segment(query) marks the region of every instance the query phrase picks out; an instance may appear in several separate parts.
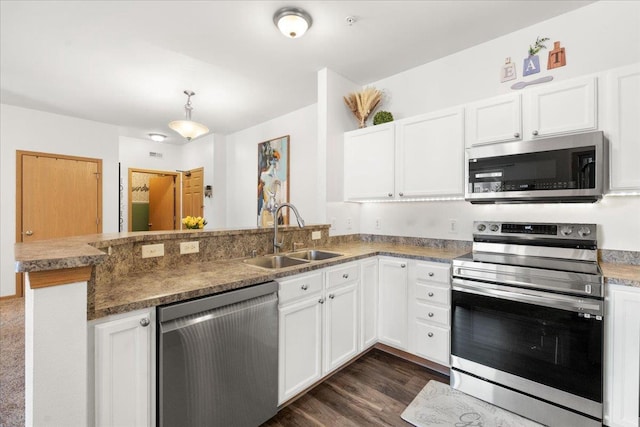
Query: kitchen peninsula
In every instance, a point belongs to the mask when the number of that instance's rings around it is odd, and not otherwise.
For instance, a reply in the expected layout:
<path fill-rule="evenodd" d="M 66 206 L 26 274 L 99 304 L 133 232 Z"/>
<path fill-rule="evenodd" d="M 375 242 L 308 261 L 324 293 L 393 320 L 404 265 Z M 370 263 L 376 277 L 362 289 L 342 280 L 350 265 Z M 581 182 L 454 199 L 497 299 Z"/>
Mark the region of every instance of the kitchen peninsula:
<path fill-rule="evenodd" d="M 258 228 L 230 230 L 124 233 L 86 236 L 16 245 L 16 270 L 26 272 L 26 408 L 27 424 L 48 424 L 81 425 L 93 420 L 92 359 L 94 355 L 90 323 L 105 317 L 235 289 L 314 270 L 380 255 L 444 263 L 470 250 L 470 242 L 363 235 L 328 237 L 329 225 L 312 225 L 304 228 L 285 227 L 282 234 L 285 240 L 284 252 L 292 251 L 294 245 L 309 248 L 321 248 L 344 254 L 329 260 L 271 270 L 248 265 L 242 261 L 254 253 L 260 255 L 272 252 L 272 231 Z M 608 282 L 640 287 L 640 266 L 601 264 Z M 164 256 L 142 258 L 142 246 L 162 244 Z M 199 252 L 180 255 L 180 243 L 199 241 Z M 322 233 L 317 241 L 311 238 L 313 231 Z"/>

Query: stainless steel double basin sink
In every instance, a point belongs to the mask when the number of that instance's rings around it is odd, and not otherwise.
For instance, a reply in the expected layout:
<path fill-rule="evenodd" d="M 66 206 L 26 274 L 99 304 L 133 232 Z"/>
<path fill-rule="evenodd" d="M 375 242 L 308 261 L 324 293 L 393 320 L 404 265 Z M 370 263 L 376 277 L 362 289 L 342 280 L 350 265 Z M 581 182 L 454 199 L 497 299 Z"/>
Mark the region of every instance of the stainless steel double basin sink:
<path fill-rule="evenodd" d="M 247 264 L 258 267 L 268 269 L 276 269 L 300 265 L 308 264 L 314 261 L 320 261 L 342 256 L 345 254 L 320 250 L 303 250 L 284 254 L 275 254 L 246 259 L 243 261 Z"/>

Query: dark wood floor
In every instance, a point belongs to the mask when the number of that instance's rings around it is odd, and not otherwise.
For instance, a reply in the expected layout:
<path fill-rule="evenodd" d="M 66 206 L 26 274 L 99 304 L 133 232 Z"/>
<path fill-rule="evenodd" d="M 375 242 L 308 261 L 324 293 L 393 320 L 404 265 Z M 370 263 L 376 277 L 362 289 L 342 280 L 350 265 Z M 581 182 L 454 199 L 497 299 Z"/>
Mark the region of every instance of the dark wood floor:
<path fill-rule="evenodd" d="M 448 377 L 379 350 L 373 349 L 352 364 L 334 375 L 283 409 L 273 418 L 263 425 L 264 427 L 282 426 L 409 426 L 400 416 L 406 407 L 430 379 L 448 383 Z"/>

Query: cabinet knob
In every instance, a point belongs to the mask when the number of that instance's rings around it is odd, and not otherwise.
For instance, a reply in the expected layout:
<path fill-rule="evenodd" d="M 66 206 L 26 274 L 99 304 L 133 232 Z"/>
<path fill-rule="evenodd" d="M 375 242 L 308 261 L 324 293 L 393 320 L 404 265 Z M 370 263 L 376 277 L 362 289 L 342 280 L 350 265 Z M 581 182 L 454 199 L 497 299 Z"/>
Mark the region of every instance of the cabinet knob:
<path fill-rule="evenodd" d="M 433 277 L 434 275 L 434 273 L 433 272 L 429 272 L 428 275 L 429 277 Z"/>
<path fill-rule="evenodd" d="M 142 327 L 146 327 L 150 324 L 150 320 L 148 318 L 144 318 L 140 320 L 140 324 Z"/>
<path fill-rule="evenodd" d="M 348 279 L 349 275 L 348 273 L 345 273 L 341 276 L 345 279 Z"/>
<path fill-rule="evenodd" d="M 433 292 L 429 292 L 428 295 L 429 297 L 433 297 L 434 295 L 434 293 Z"/>
<path fill-rule="evenodd" d="M 537 136 L 539 134 L 537 130 L 535 130 L 531 133 L 535 136 Z"/>
<path fill-rule="evenodd" d="M 401 268 L 405 268 L 406 266 L 406 264 L 401 264 Z"/>
<path fill-rule="evenodd" d="M 433 317 L 434 315 L 434 313 L 433 312 L 429 312 L 428 315 L 428 317 Z"/>
<path fill-rule="evenodd" d="M 318 303 L 322 304 L 326 301 L 322 298 L 320 298 L 318 301 Z"/>
<path fill-rule="evenodd" d="M 388 197 L 392 197 L 394 195 L 392 193 L 388 193 Z"/>
<path fill-rule="evenodd" d="M 335 295 L 334 297 L 334 294 L 329 294 L 329 298 L 332 299 L 334 299 Z"/>
<path fill-rule="evenodd" d="M 520 133 L 516 132 L 515 134 L 514 132 L 514 137 L 517 138 L 521 137 L 520 136 Z"/>
<path fill-rule="evenodd" d="M 33 231 L 32 230 L 28 230 L 23 233 L 27 236 L 31 236 L 33 235 Z"/>
<path fill-rule="evenodd" d="M 302 286 L 301 284 L 301 288 L 304 292 L 305 291 L 308 289 L 308 285 L 307 284 L 303 284 Z"/>
<path fill-rule="evenodd" d="M 434 334 L 431 332 L 430 332 L 427 334 L 429 338 L 433 337 Z"/>
<path fill-rule="evenodd" d="M 401 198 L 403 196 L 403 192 L 400 192 L 399 195 Z"/>

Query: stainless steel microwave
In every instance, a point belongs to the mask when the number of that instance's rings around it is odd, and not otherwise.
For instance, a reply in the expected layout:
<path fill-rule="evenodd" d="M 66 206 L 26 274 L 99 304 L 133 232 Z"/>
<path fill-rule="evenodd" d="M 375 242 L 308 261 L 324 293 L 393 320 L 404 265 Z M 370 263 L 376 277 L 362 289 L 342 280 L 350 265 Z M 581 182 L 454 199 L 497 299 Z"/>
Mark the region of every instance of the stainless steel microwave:
<path fill-rule="evenodd" d="M 593 132 L 522 142 L 503 143 L 474 147 L 467 150 L 466 183 L 465 199 L 473 203 L 497 203 L 574 202 L 593 203 L 602 198 L 605 187 L 607 160 L 606 140 L 602 131 Z"/>

